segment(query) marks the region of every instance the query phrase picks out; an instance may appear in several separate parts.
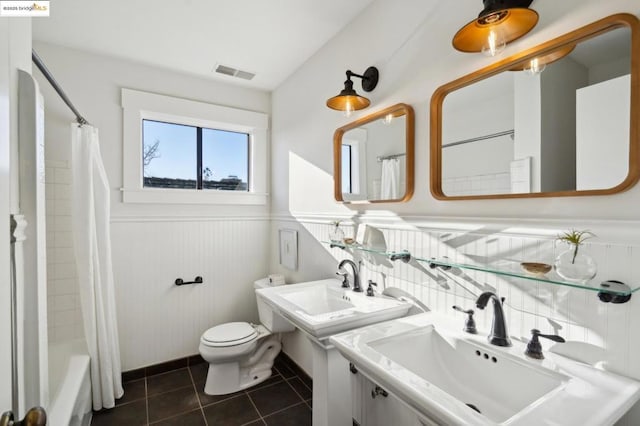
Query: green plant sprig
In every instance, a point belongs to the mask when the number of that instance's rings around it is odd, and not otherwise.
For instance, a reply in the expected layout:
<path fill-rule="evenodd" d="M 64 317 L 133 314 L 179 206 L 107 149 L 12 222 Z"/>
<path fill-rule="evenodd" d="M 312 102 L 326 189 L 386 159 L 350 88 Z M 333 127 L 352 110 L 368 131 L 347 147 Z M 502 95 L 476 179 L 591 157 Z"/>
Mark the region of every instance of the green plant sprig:
<path fill-rule="evenodd" d="M 575 229 L 571 229 L 563 234 L 557 236 L 557 240 L 563 241 L 567 243 L 572 244 L 574 248 L 572 260 L 572 264 L 574 264 L 578 253 L 579 246 L 583 244 L 586 240 L 590 238 L 595 237 L 595 234 L 587 230 L 579 231 Z"/>

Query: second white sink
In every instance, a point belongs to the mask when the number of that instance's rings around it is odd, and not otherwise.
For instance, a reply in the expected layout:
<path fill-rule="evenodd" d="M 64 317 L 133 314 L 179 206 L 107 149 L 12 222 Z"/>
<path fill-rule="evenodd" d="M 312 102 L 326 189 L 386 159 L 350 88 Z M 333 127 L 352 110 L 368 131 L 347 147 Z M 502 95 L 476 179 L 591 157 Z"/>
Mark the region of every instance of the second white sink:
<path fill-rule="evenodd" d="M 256 290 L 257 296 L 296 326 L 317 339 L 322 339 L 336 333 L 374 323 L 403 316 L 407 313 L 412 305 L 410 303 L 381 296 L 370 297 L 341 287 L 341 281 L 334 279 L 322 280 Z"/>
<path fill-rule="evenodd" d="M 340 352 L 371 380 L 404 402 L 427 424 L 508 425 L 561 425 L 565 426 L 608 425 L 613 424 L 640 399 L 640 382 L 621 376 L 547 352 L 544 360 L 529 359 L 524 354 L 526 344 L 515 340 L 510 348 L 488 345 L 485 335 L 472 335 L 462 332 L 459 319 L 431 312 L 382 323 L 332 336 L 330 340 Z"/>
<path fill-rule="evenodd" d="M 544 397 L 549 397 L 569 380 L 568 376 L 552 371 L 535 368 L 520 360 L 452 336 L 444 337 L 432 324 L 425 327 L 398 335 L 369 342 L 371 348 L 427 381 L 433 385 L 497 423 L 501 423 L 512 417 L 534 402 Z"/>

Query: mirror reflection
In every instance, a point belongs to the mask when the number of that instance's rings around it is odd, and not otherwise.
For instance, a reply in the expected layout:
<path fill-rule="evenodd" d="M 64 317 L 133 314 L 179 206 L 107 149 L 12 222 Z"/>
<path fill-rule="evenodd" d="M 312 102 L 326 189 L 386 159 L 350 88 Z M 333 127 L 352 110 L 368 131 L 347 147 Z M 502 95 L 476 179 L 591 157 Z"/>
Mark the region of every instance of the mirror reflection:
<path fill-rule="evenodd" d="M 633 70 L 631 64 L 631 27 L 619 26 L 589 39 L 591 33 L 574 43 L 558 44 L 557 50 L 505 65 L 501 72 L 456 88 L 445 94 L 441 108 L 441 142 L 437 144 L 440 164 L 441 197 L 482 197 L 491 195 L 544 193 L 551 195 L 574 195 L 581 191 L 609 190 L 636 178 L 631 176 L 630 159 L 631 75 Z M 540 59 L 555 53 L 554 61 L 546 64 Z"/>
<path fill-rule="evenodd" d="M 337 129 L 334 136 L 335 192 L 336 200 L 344 202 L 382 202 L 407 201 L 413 193 L 413 139 L 414 126 L 412 109 L 409 105 L 398 104 Z"/>

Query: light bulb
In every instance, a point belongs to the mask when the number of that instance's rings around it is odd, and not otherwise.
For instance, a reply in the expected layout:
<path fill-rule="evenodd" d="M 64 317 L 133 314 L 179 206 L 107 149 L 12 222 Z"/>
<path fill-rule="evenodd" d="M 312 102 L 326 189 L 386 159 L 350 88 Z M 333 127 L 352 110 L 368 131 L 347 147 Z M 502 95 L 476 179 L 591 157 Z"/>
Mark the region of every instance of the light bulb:
<path fill-rule="evenodd" d="M 346 100 L 344 107 L 345 107 L 344 112 L 343 110 L 343 115 L 348 118 L 352 115 L 353 111 L 353 106 L 350 100 Z"/>
<path fill-rule="evenodd" d="M 506 47 L 506 43 L 500 32 L 495 29 L 491 29 L 489 33 L 487 38 L 487 42 L 482 48 L 482 53 L 488 56 L 495 56 L 501 53 Z"/>
<path fill-rule="evenodd" d="M 543 72 L 546 67 L 547 66 L 543 63 L 541 64 L 538 58 L 535 58 L 530 61 L 529 67 L 525 69 L 529 74 L 534 75 L 541 74 L 539 73 Z"/>

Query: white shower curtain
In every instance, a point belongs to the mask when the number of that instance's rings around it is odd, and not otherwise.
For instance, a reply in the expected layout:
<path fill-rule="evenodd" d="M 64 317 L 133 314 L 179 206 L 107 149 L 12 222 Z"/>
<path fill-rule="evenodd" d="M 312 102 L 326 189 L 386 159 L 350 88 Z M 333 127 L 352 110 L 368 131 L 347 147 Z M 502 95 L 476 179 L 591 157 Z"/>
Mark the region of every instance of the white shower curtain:
<path fill-rule="evenodd" d="M 399 169 L 399 161 L 394 158 L 392 159 L 385 159 L 382 161 L 381 186 L 381 194 L 380 199 L 397 199 L 399 196 L 399 186 L 400 182 Z"/>
<path fill-rule="evenodd" d="M 93 409 L 110 408 L 115 407 L 115 399 L 123 396 L 119 343 L 118 337 L 111 253 L 110 226 L 110 197 L 108 181 L 100 153 L 98 135 L 98 130 L 88 125 L 79 126 L 75 123 L 71 125 L 72 131 L 72 209 L 73 239 L 75 251 L 85 335 L 91 360 L 91 375 L 93 402 Z"/>

